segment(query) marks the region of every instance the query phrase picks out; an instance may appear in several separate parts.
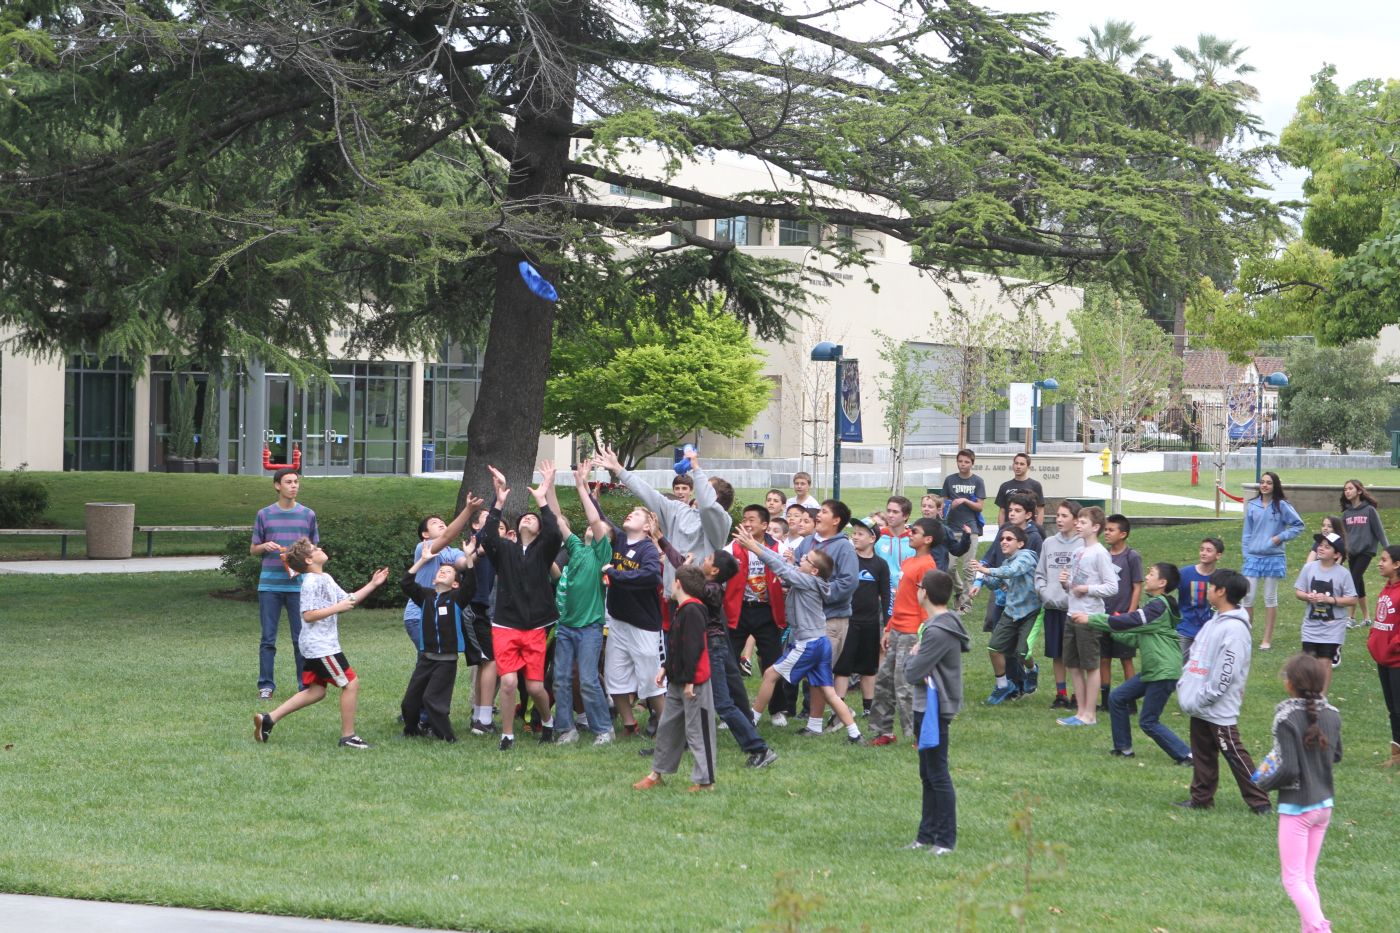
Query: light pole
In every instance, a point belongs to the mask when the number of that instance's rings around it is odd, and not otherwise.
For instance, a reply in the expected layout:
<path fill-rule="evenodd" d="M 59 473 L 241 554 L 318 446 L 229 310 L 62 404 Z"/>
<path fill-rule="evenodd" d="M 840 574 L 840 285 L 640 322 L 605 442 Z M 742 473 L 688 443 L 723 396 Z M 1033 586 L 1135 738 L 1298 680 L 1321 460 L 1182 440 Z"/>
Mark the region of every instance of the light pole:
<path fill-rule="evenodd" d="M 811 361 L 835 363 L 835 373 L 833 406 L 833 433 L 834 439 L 832 467 L 832 499 L 840 499 L 841 444 L 840 408 L 841 402 L 842 376 L 841 365 L 844 346 L 827 341 L 821 341 L 813 348 L 810 355 Z"/>
<path fill-rule="evenodd" d="M 1264 389 L 1265 385 L 1280 388 L 1286 387 L 1289 383 L 1287 376 L 1282 372 L 1276 371 L 1266 376 L 1260 375 L 1257 395 L 1255 428 L 1256 436 L 1256 486 L 1262 479 L 1262 443 L 1263 437 L 1262 406 Z"/>
<path fill-rule="evenodd" d="M 1036 454 L 1038 445 L 1040 394 L 1041 390 L 1050 391 L 1058 390 L 1059 384 L 1055 378 L 1049 377 L 1042 380 L 1034 381 L 1033 386 L 1031 453 Z"/>

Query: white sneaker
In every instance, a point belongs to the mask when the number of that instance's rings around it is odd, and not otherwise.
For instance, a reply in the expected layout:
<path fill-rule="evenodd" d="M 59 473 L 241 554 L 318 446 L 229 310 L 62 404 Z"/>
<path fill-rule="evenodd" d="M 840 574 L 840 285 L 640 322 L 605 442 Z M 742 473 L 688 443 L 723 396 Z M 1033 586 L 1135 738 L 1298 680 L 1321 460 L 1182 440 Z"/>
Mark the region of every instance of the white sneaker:
<path fill-rule="evenodd" d="M 770 719 L 771 724 L 776 728 L 785 728 L 788 724 L 788 720 L 785 714 L 781 713 L 776 713 L 771 716 Z"/>
<path fill-rule="evenodd" d="M 577 743 L 579 739 L 579 733 L 577 729 L 570 729 L 559 735 L 555 740 L 555 744 L 570 744 Z"/>
<path fill-rule="evenodd" d="M 596 747 L 611 745 L 614 740 L 614 732 L 611 730 L 603 733 L 597 734 L 593 742 L 593 746 Z"/>
<path fill-rule="evenodd" d="M 723 721 L 720 721 L 717 726 L 717 731 L 727 731 L 729 728 L 728 724 Z"/>

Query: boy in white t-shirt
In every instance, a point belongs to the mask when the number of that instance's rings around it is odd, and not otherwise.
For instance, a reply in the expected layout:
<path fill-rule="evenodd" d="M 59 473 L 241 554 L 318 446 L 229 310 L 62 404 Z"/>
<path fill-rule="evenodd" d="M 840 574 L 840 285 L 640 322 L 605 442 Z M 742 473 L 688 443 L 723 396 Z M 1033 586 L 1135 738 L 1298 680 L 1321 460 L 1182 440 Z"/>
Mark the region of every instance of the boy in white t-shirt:
<path fill-rule="evenodd" d="M 1340 535 L 1331 532 L 1314 535 L 1316 560 L 1304 564 L 1295 582 L 1295 595 L 1308 605 L 1301 630 L 1302 652 L 1316 659 L 1322 672 L 1323 691 L 1329 686 L 1333 668 L 1340 663 L 1341 648 L 1345 640 L 1349 607 L 1357 605 L 1358 597 L 1351 572 L 1340 564 L 1346 558 L 1346 545 Z"/>
<path fill-rule="evenodd" d="M 304 688 L 270 713 L 253 714 L 255 741 L 266 742 L 274 725 L 286 715 L 324 699 L 327 683 L 333 683 L 342 689 L 340 704 L 342 727 L 340 747 L 368 749 L 369 745 L 354 732 L 359 682 L 340 646 L 338 635 L 338 614 L 352 609 L 387 580 L 388 567 L 377 569 L 368 583 L 352 594 L 347 594 L 323 568 L 329 559 L 326 552 L 308 538 L 302 537 L 287 550 L 286 561 L 290 569 L 306 575 L 302 585 L 300 609 L 303 623 L 299 639 L 300 650 L 306 660 L 302 677 Z"/>

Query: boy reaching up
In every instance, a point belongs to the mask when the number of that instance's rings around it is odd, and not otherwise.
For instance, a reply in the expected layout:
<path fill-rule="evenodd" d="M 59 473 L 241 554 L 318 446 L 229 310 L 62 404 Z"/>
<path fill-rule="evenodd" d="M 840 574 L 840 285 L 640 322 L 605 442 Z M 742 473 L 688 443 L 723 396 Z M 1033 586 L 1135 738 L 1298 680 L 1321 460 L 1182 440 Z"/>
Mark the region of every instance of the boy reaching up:
<path fill-rule="evenodd" d="M 418 659 L 401 704 L 405 736 L 429 735 L 451 743 L 457 741 L 449 719 L 457 672 L 458 654 L 466 653 L 469 664 L 480 664 L 481 652 L 476 643 L 468 608 L 475 593 L 475 576 L 472 569 L 477 544 L 469 543 L 461 571 L 451 562 L 440 562 L 438 553 L 430 547 L 425 548 L 400 581 L 401 590 L 420 610 L 417 642 Z M 428 565 L 436 566 L 432 586 L 417 583 L 416 575 Z M 420 723 L 420 712 L 427 712 L 427 725 Z"/>
<path fill-rule="evenodd" d="M 1068 612 L 1092 614 L 1104 613 L 1106 599 L 1118 593 L 1118 573 L 1107 551 L 1097 540 L 1105 521 L 1103 511 L 1095 506 L 1080 510 L 1075 529 L 1085 546 L 1072 555 L 1070 565 L 1061 571 L 1060 582 L 1068 592 Z M 1065 630 L 1064 661 L 1073 678 L 1078 710 L 1076 714 L 1058 719 L 1058 723 L 1065 726 L 1097 725 L 1096 706 L 1100 676 L 1100 644 L 1098 632 L 1084 626 L 1074 625 Z"/>

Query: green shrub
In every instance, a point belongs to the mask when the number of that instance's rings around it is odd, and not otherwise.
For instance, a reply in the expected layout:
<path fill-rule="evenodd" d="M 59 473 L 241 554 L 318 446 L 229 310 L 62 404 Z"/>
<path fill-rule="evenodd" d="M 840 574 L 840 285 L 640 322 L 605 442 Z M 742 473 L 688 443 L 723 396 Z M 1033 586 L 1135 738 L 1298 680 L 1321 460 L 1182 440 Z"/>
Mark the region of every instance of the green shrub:
<path fill-rule="evenodd" d="M 10 472 L 7 478 L 0 480 L 0 528 L 31 528 L 47 509 L 49 501 L 48 490 L 39 480 L 23 475 L 26 463 Z"/>

